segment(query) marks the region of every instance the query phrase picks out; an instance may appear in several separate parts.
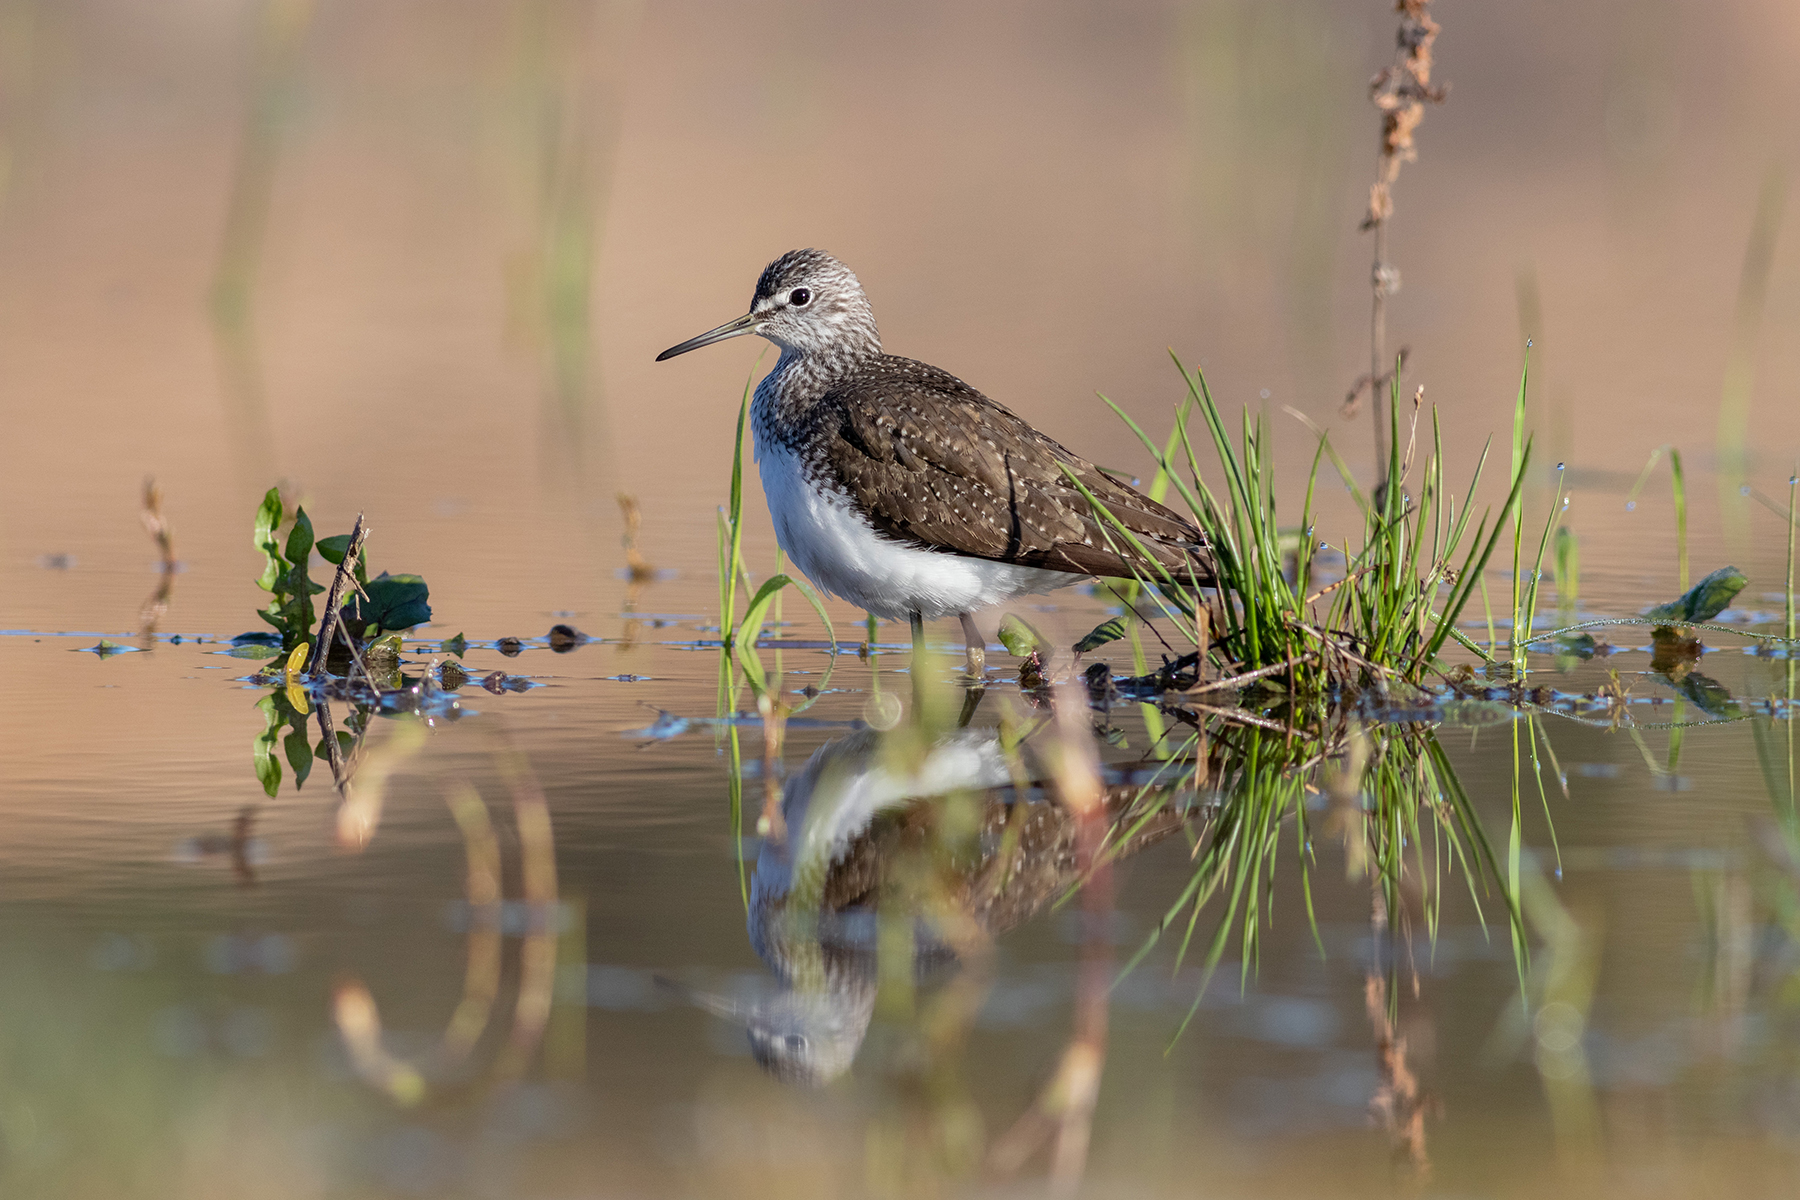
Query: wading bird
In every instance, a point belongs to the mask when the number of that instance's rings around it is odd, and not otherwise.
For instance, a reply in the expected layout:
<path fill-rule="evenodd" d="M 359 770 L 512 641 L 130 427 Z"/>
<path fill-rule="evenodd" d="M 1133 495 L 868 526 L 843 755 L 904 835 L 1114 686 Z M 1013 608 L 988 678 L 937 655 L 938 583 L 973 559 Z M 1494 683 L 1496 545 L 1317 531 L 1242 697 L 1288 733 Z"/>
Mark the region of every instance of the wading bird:
<path fill-rule="evenodd" d="M 981 676 L 985 643 L 971 614 L 990 605 L 1097 577 L 1156 576 L 1158 567 L 1195 586 L 1212 584 L 1215 573 L 1205 535 L 1191 522 L 1064 447 L 939 367 L 883 353 L 871 306 L 854 272 L 827 253 L 805 248 L 784 254 L 763 270 L 746 315 L 662 352 L 658 361 L 737 336 L 756 333 L 780 347 L 779 362 L 756 389 L 751 415 L 757 460 L 779 545 L 818 587 L 885 619 L 909 618 L 916 649 L 926 620 L 958 615 L 966 637 L 971 675 Z M 1136 539 L 1137 547 L 1095 509 L 1081 487 Z"/>

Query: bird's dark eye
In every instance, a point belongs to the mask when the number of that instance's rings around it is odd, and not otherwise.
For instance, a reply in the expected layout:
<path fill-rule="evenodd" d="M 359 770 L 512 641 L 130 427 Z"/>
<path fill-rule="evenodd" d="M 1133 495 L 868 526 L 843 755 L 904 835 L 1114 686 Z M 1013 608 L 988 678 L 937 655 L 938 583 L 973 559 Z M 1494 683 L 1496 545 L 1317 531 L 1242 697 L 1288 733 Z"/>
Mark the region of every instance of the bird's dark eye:
<path fill-rule="evenodd" d="M 802 1035 L 794 1034 L 786 1035 L 785 1041 L 787 1046 L 790 1050 L 797 1051 L 803 1050 L 806 1046 L 806 1039 Z"/>
<path fill-rule="evenodd" d="M 805 306 L 810 302 L 811 296 L 809 289 L 805 288 L 796 288 L 790 293 L 789 300 L 790 304 L 797 307 Z"/>

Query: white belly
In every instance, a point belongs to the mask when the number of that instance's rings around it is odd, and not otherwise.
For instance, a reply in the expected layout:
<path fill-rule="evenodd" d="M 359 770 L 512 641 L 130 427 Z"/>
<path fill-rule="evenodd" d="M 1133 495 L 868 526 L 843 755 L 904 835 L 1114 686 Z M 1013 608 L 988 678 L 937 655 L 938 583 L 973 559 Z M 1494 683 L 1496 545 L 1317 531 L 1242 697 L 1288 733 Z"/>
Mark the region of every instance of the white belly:
<path fill-rule="evenodd" d="M 758 463 L 778 542 L 789 559 L 819 588 L 886 619 L 901 619 L 916 611 L 928 620 L 969 612 L 1023 595 L 1046 592 L 1079 582 L 1082 576 L 915 548 L 881 535 L 839 495 L 814 486 L 806 478 L 801 464 L 786 447 L 757 445 Z"/>

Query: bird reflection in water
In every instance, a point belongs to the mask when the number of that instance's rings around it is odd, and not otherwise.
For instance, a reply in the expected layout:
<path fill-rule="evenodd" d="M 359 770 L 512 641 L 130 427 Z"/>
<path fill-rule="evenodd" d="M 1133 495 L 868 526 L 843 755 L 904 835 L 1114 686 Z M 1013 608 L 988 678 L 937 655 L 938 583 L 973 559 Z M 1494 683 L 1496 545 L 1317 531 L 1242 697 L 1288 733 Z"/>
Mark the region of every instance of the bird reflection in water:
<path fill-rule="evenodd" d="M 849 1070 L 871 1026 L 881 984 L 913 987 L 956 965 L 982 967 L 992 938 L 1019 925 L 1082 882 L 1097 836 L 1086 846 L 1073 807 L 1030 781 L 1048 778 L 1048 764 L 1006 753 L 995 729 L 962 729 L 917 748 L 916 735 L 860 731 L 824 745 L 786 785 L 782 804 L 786 837 L 764 841 L 751 883 L 748 920 L 750 942 L 780 982 L 774 994 L 748 1004 L 696 993 L 689 997 L 708 1011 L 746 1026 L 753 1056 L 782 1080 L 819 1087 Z M 1129 855 L 1179 830 L 1193 815 L 1168 805 L 1173 788 L 1150 795 L 1136 786 L 1102 789 L 1094 835 L 1104 835 L 1107 862 Z M 882 955 L 910 946 L 910 964 Z M 979 1008 L 979 998 L 965 1008 L 970 1019 Z"/>

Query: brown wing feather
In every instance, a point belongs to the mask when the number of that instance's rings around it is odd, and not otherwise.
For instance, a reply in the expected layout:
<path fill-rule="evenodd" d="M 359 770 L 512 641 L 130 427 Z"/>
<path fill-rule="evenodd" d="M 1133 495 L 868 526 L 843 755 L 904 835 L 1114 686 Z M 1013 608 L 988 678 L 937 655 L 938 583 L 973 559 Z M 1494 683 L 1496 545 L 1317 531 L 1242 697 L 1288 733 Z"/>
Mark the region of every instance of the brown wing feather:
<path fill-rule="evenodd" d="M 1160 565 L 1185 576 L 1191 567 L 1203 584 L 1214 577 L 1204 534 L 1184 517 L 1116 480 L 953 376 L 913 360 L 884 356 L 837 383 L 819 402 L 818 418 L 841 422 L 840 437 L 831 438 L 827 462 L 880 531 L 929 548 L 1027 566 L 1114 578 L 1145 572 L 1148 566 L 1111 524 L 1096 515 L 1063 467 L 1132 532 Z"/>

